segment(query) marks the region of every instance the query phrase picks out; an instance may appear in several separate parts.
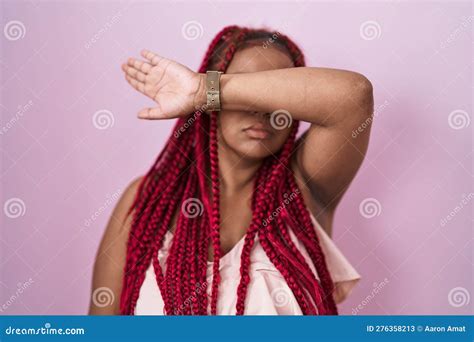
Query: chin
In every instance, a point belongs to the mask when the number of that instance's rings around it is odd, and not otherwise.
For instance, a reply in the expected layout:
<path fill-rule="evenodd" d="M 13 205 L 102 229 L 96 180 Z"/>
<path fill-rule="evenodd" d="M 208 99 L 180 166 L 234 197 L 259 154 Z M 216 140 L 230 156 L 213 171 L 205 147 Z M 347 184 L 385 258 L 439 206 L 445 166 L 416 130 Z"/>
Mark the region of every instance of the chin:
<path fill-rule="evenodd" d="M 276 154 L 285 142 L 277 136 L 273 136 L 267 139 L 261 139 L 249 137 L 248 135 L 243 133 L 239 130 L 227 131 L 226 134 L 220 136 L 219 143 L 225 148 L 227 148 L 243 159 L 256 160 L 261 160 L 273 154 Z"/>
<path fill-rule="evenodd" d="M 241 142 L 237 150 L 239 154 L 243 158 L 260 160 L 265 158 L 271 155 L 276 153 L 273 147 L 263 143 L 260 141 L 250 141 L 246 142 Z"/>

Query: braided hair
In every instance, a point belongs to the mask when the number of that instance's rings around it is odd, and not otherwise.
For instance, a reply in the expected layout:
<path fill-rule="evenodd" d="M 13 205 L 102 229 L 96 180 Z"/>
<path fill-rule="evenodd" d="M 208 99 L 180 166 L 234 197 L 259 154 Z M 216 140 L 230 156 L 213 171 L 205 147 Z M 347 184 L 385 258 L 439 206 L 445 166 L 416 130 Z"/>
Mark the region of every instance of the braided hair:
<path fill-rule="evenodd" d="M 133 216 L 127 247 L 127 253 L 120 304 L 120 313 L 126 315 L 133 314 L 147 268 L 152 264 L 158 286 L 164 302 L 164 312 L 169 315 L 216 315 L 220 280 L 219 266 L 221 257 L 220 241 L 219 178 L 218 141 L 217 132 L 218 124 L 217 111 L 205 116 L 197 107 L 195 112 L 177 120 L 174 131 L 153 165 L 143 178 L 129 212 Z M 333 297 L 334 285 L 327 267 L 317 234 L 290 167 L 290 158 L 297 144 L 296 138 L 299 122 L 294 120 L 289 137 L 275 157 L 265 158 L 255 177 L 254 190 L 251 204 L 252 218 L 244 239 L 241 257 L 240 282 L 237 289 L 236 315 L 244 315 L 250 275 L 251 251 L 257 237 L 267 256 L 284 278 L 295 297 L 304 315 L 320 315 L 338 314 Z M 250 29 L 233 25 L 225 27 L 213 39 L 199 69 L 200 74 L 210 70 L 226 71 L 236 51 L 252 41 L 263 41 L 263 47 L 273 46 L 283 49 L 292 59 L 295 67 L 305 66 L 304 56 L 297 46 L 285 35 L 264 29 Z M 173 213 L 177 213 L 176 226 L 164 271 L 158 260 L 157 254 L 171 225 Z M 290 237 L 290 229 L 304 246 L 317 273 L 317 277 Z M 207 293 L 207 281 L 208 251 L 211 242 L 213 250 L 212 278 L 210 298 Z M 279 212 L 275 219 L 268 219 L 268 213 Z"/>

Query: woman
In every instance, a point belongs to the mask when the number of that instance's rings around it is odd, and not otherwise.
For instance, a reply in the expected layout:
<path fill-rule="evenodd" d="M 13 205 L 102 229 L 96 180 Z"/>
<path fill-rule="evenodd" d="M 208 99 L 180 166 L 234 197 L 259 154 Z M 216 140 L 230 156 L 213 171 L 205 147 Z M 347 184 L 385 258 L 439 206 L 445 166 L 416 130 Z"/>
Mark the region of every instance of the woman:
<path fill-rule="evenodd" d="M 329 238 L 335 209 L 363 160 L 369 139 L 369 129 L 360 130 L 356 138 L 350 136 L 362 123 L 369 124 L 373 108 L 372 84 L 359 73 L 335 69 L 304 67 L 304 55 L 289 38 L 279 33 L 229 25 L 212 40 L 198 73 L 176 62 L 146 50 L 142 51 L 143 60 L 132 58 L 122 65 L 127 81 L 137 90 L 156 101 L 156 107 L 140 110 L 138 118 L 156 120 L 178 118 L 175 128 L 159 157 L 146 175 L 134 181 L 127 189 L 114 210 L 100 246 L 94 270 L 91 314 L 166 314 L 170 315 L 263 314 L 337 314 L 336 303 L 342 301 L 360 277 Z M 225 72 L 220 75 L 220 111 L 207 101 L 206 74 L 208 70 Z M 103 306 L 98 297 L 105 288 L 116 299 Z M 310 126 L 299 139 L 295 140 L 299 121 L 309 122 Z"/>

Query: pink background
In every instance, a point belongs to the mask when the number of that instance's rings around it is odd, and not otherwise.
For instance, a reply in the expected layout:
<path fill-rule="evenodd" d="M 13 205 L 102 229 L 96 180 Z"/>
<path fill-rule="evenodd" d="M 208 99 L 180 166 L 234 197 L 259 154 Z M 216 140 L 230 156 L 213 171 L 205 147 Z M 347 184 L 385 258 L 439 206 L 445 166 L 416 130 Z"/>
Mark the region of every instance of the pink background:
<path fill-rule="evenodd" d="M 208 1 L 190 4 L 178 2 L 58 2 L 2 1 L 1 18 L 1 172 L 0 306 L 5 314 L 85 314 L 89 302 L 92 267 L 96 250 L 116 198 L 131 180 L 147 171 L 168 136 L 173 122 L 143 122 L 136 119 L 137 111 L 151 103 L 127 85 L 119 64 L 146 47 L 178 61 L 196 70 L 212 37 L 225 25 L 236 24 L 256 26 L 267 25 L 292 37 L 306 53 L 308 65 L 355 70 L 367 76 L 374 85 L 377 111 L 367 158 L 340 206 L 335 222 L 333 239 L 364 278 L 341 308 L 343 314 L 465 314 L 472 312 L 472 130 L 472 11 L 470 2 L 388 2 L 292 3 L 230 4 Z M 93 121 L 94 113 L 106 109 L 114 123 Z M 368 197 L 377 207 L 375 217 L 359 206 Z M 20 38 L 6 28 L 13 19 L 22 23 Z M 19 217 L 10 206 L 12 197 L 21 200 Z M 187 25 L 197 28 L 196 32 L 183 30 Z"/>

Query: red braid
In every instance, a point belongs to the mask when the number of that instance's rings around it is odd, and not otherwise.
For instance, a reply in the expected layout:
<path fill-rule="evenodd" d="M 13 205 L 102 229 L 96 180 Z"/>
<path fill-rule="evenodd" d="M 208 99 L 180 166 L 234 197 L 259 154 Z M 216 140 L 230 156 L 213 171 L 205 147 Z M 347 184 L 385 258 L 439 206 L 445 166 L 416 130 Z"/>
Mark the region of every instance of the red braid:
<path fill-rule="evenodd" d="M 220 280 L 219 268 L 221 256 L 220 243 L 220 196 L 218 138 L 218 113 L 204 114 L 197 107 L 195 112 L 177 121 L 174 132 L 181 132 L 171 136 L 152 167 L 142 181 L 130 211 L 133 215 L 127 253 L 120 306 L 121 314 L 133 314 L 147 267 L 152 263 L 167 314 L 176 315 L 216 315 Z M 257 237 L 268 257 L 286 281 L 304 314 L 338 314 L 332 295 L 334 286 L 321 249 L 316 231 L 290 168 L 289 160 L 295 149 L 295 139 L 299 123 L 294 121 L 290 136 L 275 157 L 266 157 L 256 175 L 252 200 L 252 219 L 246 234 L 242 250 L 240 271 L 241 277 L 237 292 L 236 314 L 241 315 L 245 312 L 247 291 L 250 277 L 251 252 Z M 264 29 L 258 30 L 243 28 L 234 25 L 225 28 L 217 34 L 210 44 L 199 69 L 200 74 L 210 70 L 226 71 L 236 51 L 248 41 L 255 39 L 271 41 L 288 52 L 296 67 L 305 65 L 303 53 L 289 38 L 279 33 L 276 40 L 274 33 Z M 177 213 L 176 226 L 165 266 L 159 264 L 157 254 L 170 227 L 174 213 Z M 213 251 L 212 278 L 210 304 L 207 293 L 208 250 L 211 241 Z M 317 273 L 318 279 L 309 265 L 290 237 L 290 229 L 305 248 Z M 198 211 L 190 213 L 183 207 L 191 201 Z M 193 116 L 197 121 L 184 131 L 180 129 Z M 280 212 L 274 220 L 267 220 L 268 213 Z M 287 201 L 288 194 L 296 194 L 291 201 Z M 280 211 L 281 204 L 285 201 L 289 203 Z"/>

